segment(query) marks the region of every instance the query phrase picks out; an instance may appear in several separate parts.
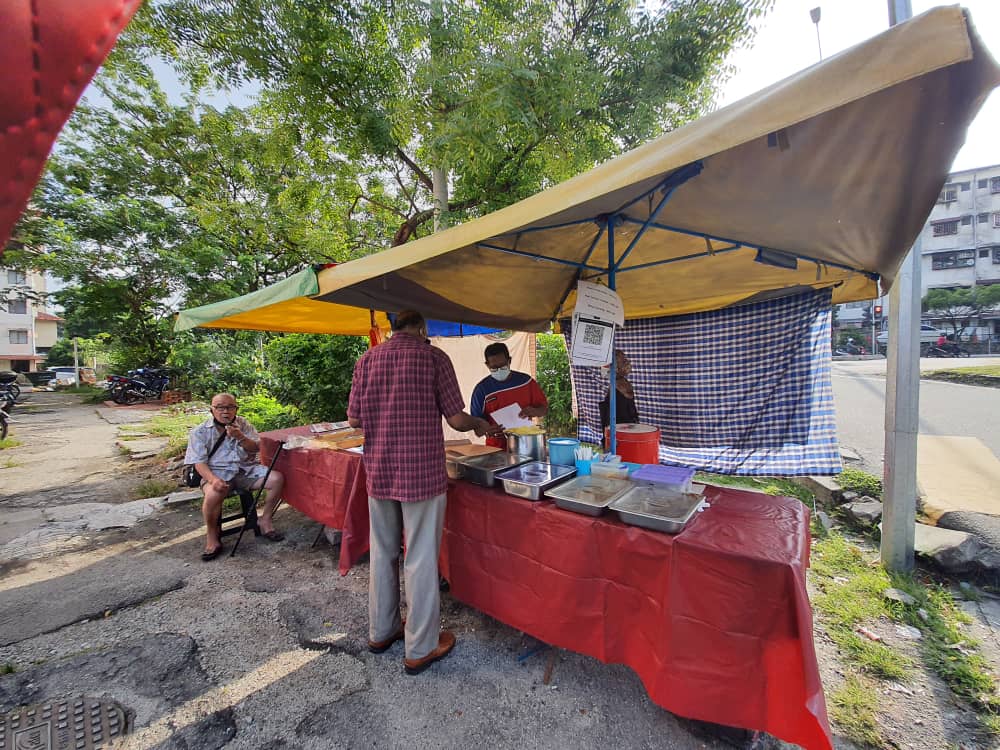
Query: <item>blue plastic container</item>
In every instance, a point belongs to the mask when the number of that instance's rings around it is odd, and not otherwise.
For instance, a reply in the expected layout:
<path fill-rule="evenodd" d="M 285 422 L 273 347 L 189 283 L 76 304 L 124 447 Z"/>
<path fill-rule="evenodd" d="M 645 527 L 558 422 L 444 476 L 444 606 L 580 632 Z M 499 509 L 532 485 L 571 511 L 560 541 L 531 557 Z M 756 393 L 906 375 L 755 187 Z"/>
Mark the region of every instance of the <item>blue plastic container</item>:
<path fill-rule="evenodd" d="M 558 465 L 573 467 L 575 466 L 575 449 L 580 446 L 580 441 L 573 438 L 552 438 L 548 440 L 548 448 L 549 462 L 553 464 Z"/>
<path fill-rule="evenodd" d="M 575 466 L 577 470 L 577 475 L 581 476 L 589 475 L 593 472 L 591 470 L 592 460 L 575 460 Z"/>

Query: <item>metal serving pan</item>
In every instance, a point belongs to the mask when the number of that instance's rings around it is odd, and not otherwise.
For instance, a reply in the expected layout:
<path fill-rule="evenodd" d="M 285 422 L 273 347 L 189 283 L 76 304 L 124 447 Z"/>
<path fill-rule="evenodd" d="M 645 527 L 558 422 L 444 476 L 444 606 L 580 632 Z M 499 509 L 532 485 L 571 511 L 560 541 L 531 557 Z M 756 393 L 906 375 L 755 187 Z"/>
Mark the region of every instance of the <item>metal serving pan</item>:
<path fill-rule="evenodd" d="M 535 501 L 541 500 L 544 492 L 555 485 L 575 475 L 576 468 L 534 461 L 496 473 L 496 478 L 502 481 L 504 489 L 508 494 Z"/>
<path fill-rule="evenodd" d="M 680 493 L 655 484 L 638 484 L 610 503 L 610 507 L 624 523 L 674 534 L 679 533 L 697 512 L 704 500 L 702 493 Z"/>
<path fill-rule="evenodd" d="M 629 480 L 591 475 L 580 476 L 545 491 L 546 496 L 555 500 L 557 506 L 574 512 L 594 516 L 601 516 L 612 502 L 634 486 Z"/>
<path fill-rule="evenodd" d="M 497 472 L 531 462 L 533 459 L 529 456 L 509 453 L 501 451 L 493 453 L 454 459 L 455 463 L 459 466 L 465 479 L 477 484 L 489 487 L 494 486 Z"/>

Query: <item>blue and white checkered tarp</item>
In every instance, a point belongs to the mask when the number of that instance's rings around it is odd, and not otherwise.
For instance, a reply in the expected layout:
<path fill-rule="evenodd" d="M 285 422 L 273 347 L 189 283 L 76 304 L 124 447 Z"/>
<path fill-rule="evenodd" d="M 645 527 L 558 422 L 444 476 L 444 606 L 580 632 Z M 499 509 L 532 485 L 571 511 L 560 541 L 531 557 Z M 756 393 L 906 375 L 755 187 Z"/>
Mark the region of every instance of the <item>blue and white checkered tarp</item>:
<path fill-rule="evenodd" d="M 792 475 L 831 474 L 841 471 L 832 391 L 830 357 L 831 292 L 822 290 L 719 310 L 671 317 L 631 320 L 616 333 L 616 345 L 631 359 L 633 383 L 640 422 L 661 428 L 660 461 L 723 474 L 750 475 Z M 577 398 L 580 439 L 601 442 L 599 404 L 608 392 L 607 373 L 602 368 L 571 367 Z M 569 325 L 563 325 L 569 341 Z"/>

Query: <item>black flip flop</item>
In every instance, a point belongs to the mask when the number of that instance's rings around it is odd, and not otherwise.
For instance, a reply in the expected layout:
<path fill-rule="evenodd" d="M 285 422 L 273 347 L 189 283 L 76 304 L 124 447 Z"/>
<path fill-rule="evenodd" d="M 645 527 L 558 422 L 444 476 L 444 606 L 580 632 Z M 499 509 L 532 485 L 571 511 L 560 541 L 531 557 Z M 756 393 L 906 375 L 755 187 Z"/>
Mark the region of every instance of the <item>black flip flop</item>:
<path fill-rule="evenodd" d="M 261 532 L 261 536 L 270 541 L 275 542 L 279 542 L 284 540 L 284 535 L 276 530 L 273 530 L 268 532 Z"/>
<path fill-rule="evenodd" d="M 223 550 L 223 545 L 220 545 L 211 551 L 206 551 L 201 554 L 201 559 L 206 562 L 213 560 L 220 556 Z"/>

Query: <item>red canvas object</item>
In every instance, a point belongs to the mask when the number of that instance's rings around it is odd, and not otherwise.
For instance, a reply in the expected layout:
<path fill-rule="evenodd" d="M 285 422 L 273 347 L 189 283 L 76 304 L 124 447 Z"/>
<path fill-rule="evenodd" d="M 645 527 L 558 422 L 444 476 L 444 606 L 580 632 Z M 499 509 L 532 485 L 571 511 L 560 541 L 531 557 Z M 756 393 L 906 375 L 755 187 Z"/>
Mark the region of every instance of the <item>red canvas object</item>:
<path fill-rule="evenodd" d="M 4 249 L 14 225 L 26 205 L 56 138 L 85 88 L 140 4 L 141 0 L 4 0 L 0 5 L 0 105 L 0 255 Z"/>
<path fill-rule="evenodd" d="M 365 473 L 360 454 L 328 449 L 295 449 L 283 451 L 275 466 L 285 477 L 284 500 L 292 507 L 318 522 L 342 531 L 339 559 L 339 572 L 344 576 L 369 548 L 368 498 Z M 260 433 L 262 463 L 268 465 L 277 447 L 277 442 L 291 435 L 313 436 L 307 426 Z"/>
<path fill-rule="evenodd" d="M 711 486 L 704 493 L 711 506 L 677 536 L 626 526 L 609 515 L 594 518 L 563 511 L 550 502 L 531 502 L 464 482 L 450 482 L 440 565 L 457 599 L 544 642 L 636 670 L 653 702 L 679 715 L 726 725 L 762 730 L 811 750 L 830 750 L 832 743 L 812 635 L 812 614 L 804 580 L 809 560 L 809 510 L 798 500 Z M 297 449 L 283 453 L 277 464 L 286 477 L 286 500 L 315 520 L 344 530 L 339 570 L 344 575 L 368 548 L 368 518 L 364 471 L 359 455 L 337 451 Z M 308 434 L 308 427 L 261 434 L 263 462 L 270 460 L 278 438 L 290 434 Z"/>

